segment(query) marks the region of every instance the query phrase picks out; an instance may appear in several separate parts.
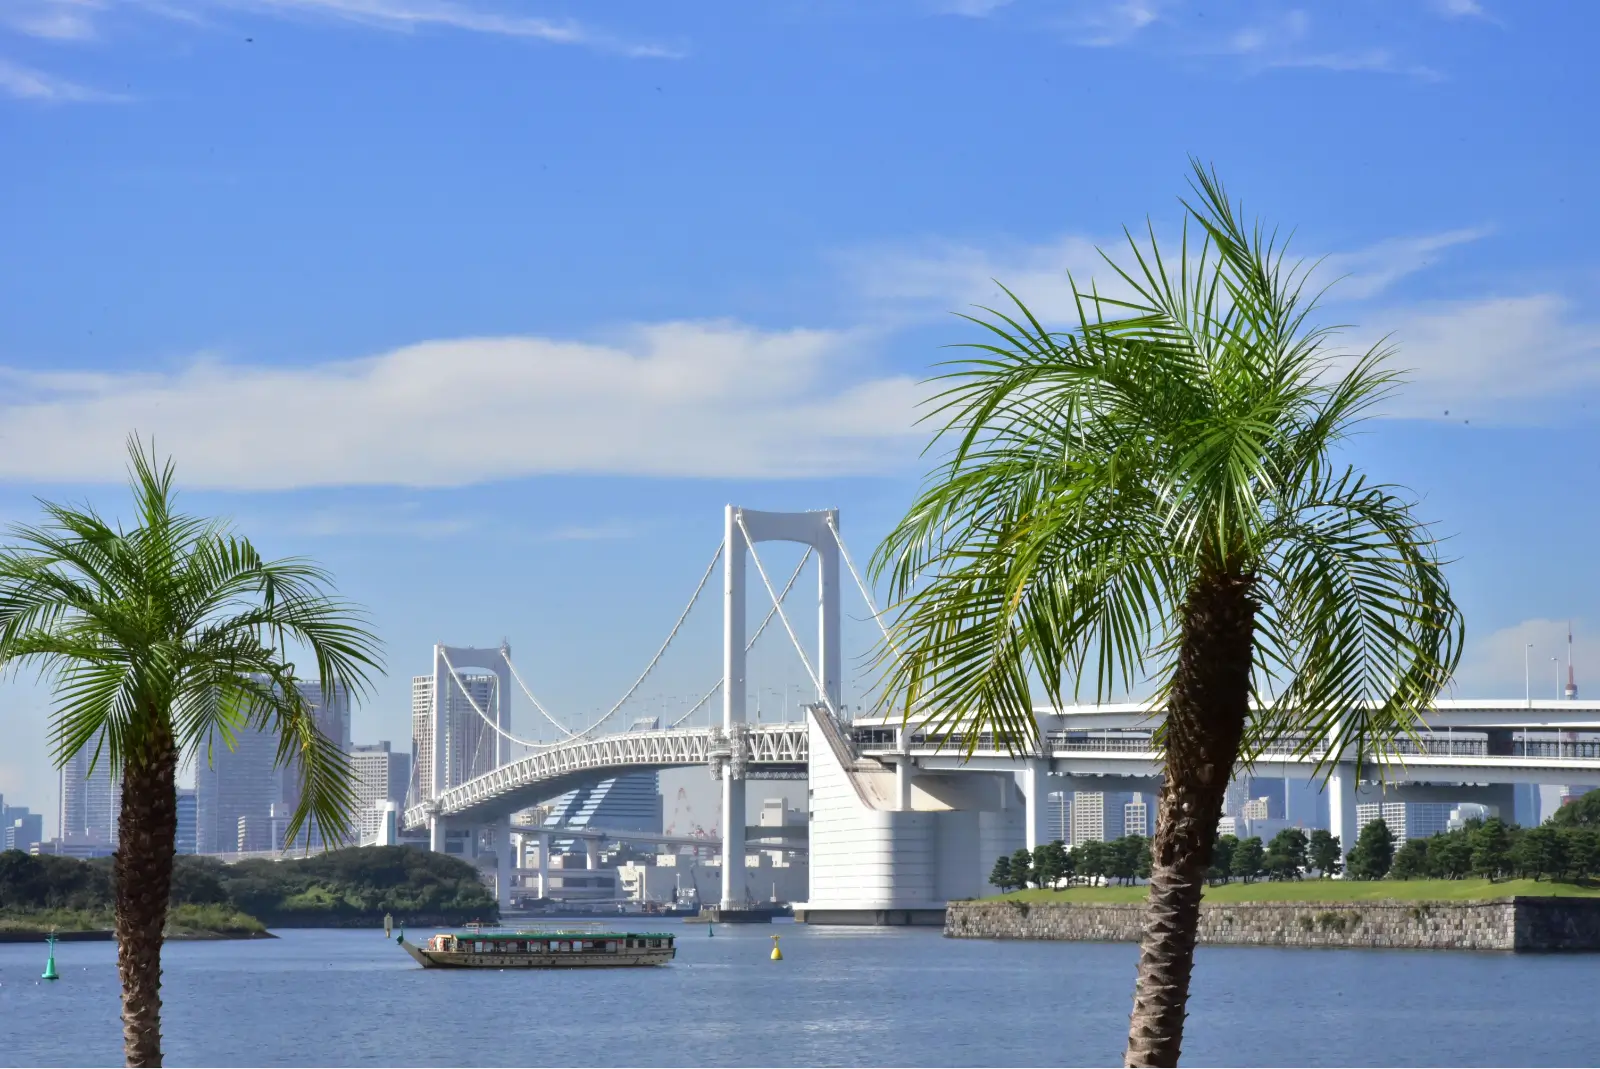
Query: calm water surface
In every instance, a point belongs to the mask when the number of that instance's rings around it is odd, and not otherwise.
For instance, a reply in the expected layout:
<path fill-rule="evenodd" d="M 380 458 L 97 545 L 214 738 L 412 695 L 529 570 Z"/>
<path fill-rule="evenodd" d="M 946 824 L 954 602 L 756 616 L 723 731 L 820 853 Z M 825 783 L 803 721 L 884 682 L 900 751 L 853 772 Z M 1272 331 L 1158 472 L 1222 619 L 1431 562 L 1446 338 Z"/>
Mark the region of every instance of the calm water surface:
<path fill-rule="evenodd" d="M 944 940 L 935 930 L 819 928 L 781 924 L 717 929 L 678 924 L 680 955 L 671 967 L 621 971 L 423 971 L 378 932 L 288 931 L 275 941 L 170 944 L 165 951 L 165 1030 L 168 1065 L 479 1065 L 716 1066 L 857 1065 L 1120 1065 L 1135 958 L 1133 945 Z M 1188 1065 L 1582 1065 L 1600 1058 L 1592 1032 L 1600 995 L 1600 957 L 1207 948 L 1200 950 L 1185 1052 Z M 46 949 L 41 944 L 0 944 L 0 1065 L 120 1065 L 117 985 L 112 944 L 61 944 L 59 983 L 37 984 Z M 768 961 L 772 933 L 783 935 L 784 962 Z"/>

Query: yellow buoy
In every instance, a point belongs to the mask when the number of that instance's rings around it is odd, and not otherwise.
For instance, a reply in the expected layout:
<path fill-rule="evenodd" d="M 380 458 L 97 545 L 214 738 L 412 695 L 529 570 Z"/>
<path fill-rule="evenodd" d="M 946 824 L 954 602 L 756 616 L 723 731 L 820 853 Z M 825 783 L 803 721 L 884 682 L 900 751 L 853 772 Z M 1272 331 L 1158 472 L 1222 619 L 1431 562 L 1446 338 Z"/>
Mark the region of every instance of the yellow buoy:
<path fill-rule="evenodd" d="M 779 936 L 774 934 L 771 938 L 774 944 L 770 956 L 771 960 L 777 961 L 784 960 L 779 945 Z"/>

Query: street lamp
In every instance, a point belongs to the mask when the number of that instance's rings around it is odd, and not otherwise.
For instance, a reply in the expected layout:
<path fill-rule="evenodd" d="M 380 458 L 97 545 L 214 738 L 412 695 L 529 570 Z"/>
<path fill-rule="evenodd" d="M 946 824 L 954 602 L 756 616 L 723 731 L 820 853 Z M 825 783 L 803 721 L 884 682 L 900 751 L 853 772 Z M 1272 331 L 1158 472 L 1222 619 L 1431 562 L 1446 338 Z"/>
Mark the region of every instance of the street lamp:
<path fill-rule="evenodd" d="M 1562 695 L 1561 670 L 1559 658 L 1553 656 L 1550 659 L 1555 669 L 1555 699 L 1559 701 Z"/>

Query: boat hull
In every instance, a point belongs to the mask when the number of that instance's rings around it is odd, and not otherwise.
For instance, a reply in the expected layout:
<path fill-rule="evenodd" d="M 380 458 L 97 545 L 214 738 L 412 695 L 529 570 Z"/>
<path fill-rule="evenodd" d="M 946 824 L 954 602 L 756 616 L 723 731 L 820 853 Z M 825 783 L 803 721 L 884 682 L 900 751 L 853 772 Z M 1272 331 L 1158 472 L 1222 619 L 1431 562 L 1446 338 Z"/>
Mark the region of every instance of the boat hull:
<path fill-rule="evenodd" d="M 433 951 L 405 942 L 400 942 L 410 956 L 425 968 L 456 969 L 476 968 L 495 969 L 544 969 L 641 967 L 665 965 L 675 957 L 675 947 L 630 949 L 609 953 L 564 953 L 554 952 L 532 953 L 488 953 Z"/>

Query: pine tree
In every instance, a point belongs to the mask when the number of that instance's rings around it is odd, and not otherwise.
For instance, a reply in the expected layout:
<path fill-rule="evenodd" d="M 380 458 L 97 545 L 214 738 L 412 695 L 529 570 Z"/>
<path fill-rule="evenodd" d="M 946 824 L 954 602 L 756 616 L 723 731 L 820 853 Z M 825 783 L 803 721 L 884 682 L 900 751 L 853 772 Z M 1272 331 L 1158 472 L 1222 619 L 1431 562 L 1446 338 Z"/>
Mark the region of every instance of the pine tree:
<path fill-rule="evenodd" d="M 1349 868 L 1351 876 L 1357 879 L 1372 880 L 1382 879 L 1389 872 L 1394 858 L 1394 835 L 1381 817 L 1363 826 L 1349 857 Z"/>
<path fill-rule="evenodd" d="M 1308 852 L 1310 866 L 1318 871 L 1321 877 L 1326 878 L 1340 873 L 1342 869 L 1342 845 L 1338 837 L 1323 829 L 1316 829 L 1310 835 Z"/>

